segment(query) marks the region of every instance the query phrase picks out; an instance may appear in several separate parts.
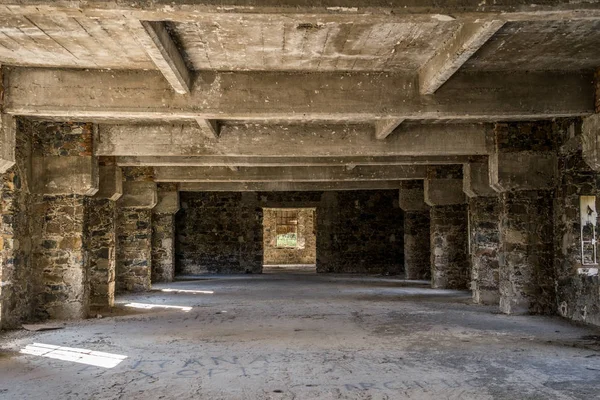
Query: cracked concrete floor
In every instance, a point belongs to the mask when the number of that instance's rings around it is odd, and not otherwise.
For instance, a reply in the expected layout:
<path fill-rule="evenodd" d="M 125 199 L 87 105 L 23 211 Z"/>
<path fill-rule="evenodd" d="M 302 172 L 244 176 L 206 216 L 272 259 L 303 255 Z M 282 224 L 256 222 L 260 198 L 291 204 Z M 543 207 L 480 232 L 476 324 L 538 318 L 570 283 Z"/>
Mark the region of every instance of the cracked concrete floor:
<path fill-rule="evenodd" d="M 295 274 L 218 276 L 160 285 L 153 292 L 118 297 L 119 308 L 103 318 L 67 323 L 62 330 L 39 332 L 13 331 L 0 335 L 0 399 L 424 399 L 600 399 L 600 332 L 596 329 L 575 326 L 558 318 L 534 316 L 509 316 L 498 314 L 496 308 L 472 305 L 468 292 L 429 289 L 425 283 L 383 277 Z M 92 355 L 76 353 L 79 362 L 19 353 L 35 344 L 39 346 L 60 346 L 110 353 L 109 360 L 118 364 L 111 369 L 85 364 Z M 184 307 L 143 309 L 124 307 L 132 303 L 140 307 L 151 305 Z M 64 355 L 78 350 L 60 349 L 45 355 Z"/>

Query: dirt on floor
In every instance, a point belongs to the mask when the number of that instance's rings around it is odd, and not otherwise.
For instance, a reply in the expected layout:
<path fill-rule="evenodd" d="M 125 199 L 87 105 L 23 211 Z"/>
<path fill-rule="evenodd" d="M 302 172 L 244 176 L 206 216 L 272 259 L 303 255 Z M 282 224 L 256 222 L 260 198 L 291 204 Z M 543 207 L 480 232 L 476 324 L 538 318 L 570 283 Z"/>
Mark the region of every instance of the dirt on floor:
<path fill-rule="evenodd" d="M 381 277 L 303 274 L 270 274 L 264 275 L 222 276 L 157 285 L 152 292 L 118 297 L 118 311 L 99 311 L 103 318 L 67 323 L 63 329 L 39 332 L 13 331 L 0 334 L 0 399 L 436 399 L 600 399 L 600 330 L 577 326 L 559 318 L 535 316 L 507 316 L 498 313 L 496 307 L 472 305 L 469 292 L 430 289 L 426 283 Z"/>

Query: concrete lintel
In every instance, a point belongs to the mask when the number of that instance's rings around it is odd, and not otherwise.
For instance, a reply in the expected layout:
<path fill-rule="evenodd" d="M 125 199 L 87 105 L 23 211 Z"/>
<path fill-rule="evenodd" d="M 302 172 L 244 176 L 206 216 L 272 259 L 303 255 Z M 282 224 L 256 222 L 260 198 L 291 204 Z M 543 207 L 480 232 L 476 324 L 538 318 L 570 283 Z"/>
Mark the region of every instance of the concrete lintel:
<path fill-rule="evenodd" d="M 128 208 L 151 209 L 155 207 L 158 201 L 157 192 L 157 183 L 150 181 L 125 181 L 123 184 L 123 194 L 117 201 L 117 205 L 122 208 Z"/>
<path fill-rule="evenodd" d="M 37 194 L 50 195 L 62 195 L 77 194 L 81 195 L 92 196 L 97 193 L 99 186 L 98 163 L 97 158 L 92 156 L 45 156 L 45 157 L 32 157 L 32 174 L 33 186 L 32 191 Z"/>
<path fill-rule="evenodd" d="M 455 33 L 454 37 L 446 42 L 426 64 L 421 67 L 419 74 L 420 94 L 433 94 L 445 83 L 449 80 L 452 75 L 506 23 L 500 20 L 489 20 L 487 21 L 467 22 L 461 25 Z"/>
<path fill-rule="evenodd" d="M 460 204 L 466 204 L 466 198 L 463 189 L 463 179 L 426 179 L 424 182 L 424 202 L 430 206 L 440 206 Z"/>
<path fill-rule="evenodd" d="M 440 157 L 490 154 L 493 149 L 489 143 L 490 126 L 486 124 L 403 124 L 396 130 L 397 134 L 390 136 L 385 141 L 374 139 L 371 126 L 365 125 L 304 124 L 222 125 L 219 139 L 208 137 L 194 124 L 128 125 L 102 125 L 98 126 L 100 139 L 95 154 L 105 156 L 208 156 L 251 157 L 256 161 L 260 157 L 302 157 L 306 160 L 317 157 L 368 157 L 397 156 Z"/>
<path fill-rule="evenodd" d="M 422 96 L 416 83 L 417 73 L 354 73 L 322 72 L 309 74 L 282 72 L 201 72 L 195 77 L 191 94 L 183 96 L 173 92 L 163 76 L 155 71 L 109 71 L 11 67 L 5 69 L 6 81 L 4 111 L 9 114 L 91 121 L 98 119 L 173 121 L 203 119 L 315 121 L 371 121 L 388 118 L 488 121 L 505 121 L 591 115 L 594 111 L 592 73 L 522 72 L 485 72 L 459 71 L 433 96 Z M 270 99 L 268 104 L 257 102 L 257 98 Z"/>
<path fill-rule="evenodd" d="M 497 192 L 501 192 L 525 190 L 550 190 L 554 188 L 556 184 L 556 177 L 558 166 L 557 156 L 555 152 L 542 152 L 520 151 L 518 152 L 498 152 L 489 157 L 490 186 Z"/>
<path fill-rule="evenodd" d="M 362 190 L 390 190 L 400 188 L 401 181 L 331 181 L 329 182 L 210 182 L 180 183 L 178 186 L 179 191 L 190 191 L 194 192 L 199 191 L 210 191 L 241 192 L 249 191 L 253 192 L 260 191 L 268 192 L 277 191 L 339 191 Z"/>
<path fill-rule="evenodd" d="M 180 208 L 179 195 L 179 191 L 167 191 L 159 190 L 157 193 L 157 204 L 153 209 L 153 213 L 158 214 L 173 214 L 177 212 Z"/>
<path fill-rule="evenodd" d="M 596 171 L 600 171 L 600 114 L 595 114 L 583 119 L 582 130 L 582 140 L 583 158 L 590 168 Z"/>
<path fill-rule="evenodd" d="M 418 182 L 403 182 L 401 187 L 399 191 L 399 206 L 402 210 L 406 212 L 417 211 L 425 211 L 429 210 L 429 205 L 425 203 L 424 196 L 424 185 L 422 180 Z M 412 183 L 409 186 L 408 183 Z"/>
<path fill-rule="evenodd" d="M 190 92 L 191 88 L 191 75 L 180 52 L 170 36 L 164 22 L 160 21 L 129 21 L 130 28 L 151 59 L 172 87 L 174 91 L 180 94 L 186 94 Z"/>
<path fill-rule="evenodd" d="M 123 195 L 123 186 L 122 169 L 115 165 L 101 165 L 99 168 L 99 189 L 94 197 L 116 201 Z"/>
<path fill-rule="evenodd" d="M 471 162 L 463 165 L 463 191 L 469 198 L 478 197 L 493 197 L 499 195 L 490 185 L 489 168 L 489 164 L 487 160 L 484 161 Z"/>
<path fill-rule="evenodd" d="M 393 166 L 358 166 L 351 170 L 341 167 L 239 167 L 234 171 L 227 167 L 154 167 L 156 182 L 265 182 L 274 181 L 279 182 L 338 181 L 401 180 L 424 179 L 426 175 L 426 166 L 419 166 L 397 165 Z"/>

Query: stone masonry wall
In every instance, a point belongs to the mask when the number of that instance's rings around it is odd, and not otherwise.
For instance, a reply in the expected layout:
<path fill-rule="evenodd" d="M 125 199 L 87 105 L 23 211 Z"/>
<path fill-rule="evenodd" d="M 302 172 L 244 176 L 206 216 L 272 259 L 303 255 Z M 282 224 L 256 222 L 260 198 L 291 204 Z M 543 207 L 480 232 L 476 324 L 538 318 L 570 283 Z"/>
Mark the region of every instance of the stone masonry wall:
<path fill-rule="evenodd" d="M 302 264 L 316 264 L 316 237 L 314 224 L 315 210 L 305 208 L 303 209 L 295 209 L 298 213 L 298 246 L 295 248 L 277 248 L 276 220 L 277 211 L 282 209 L 264 209 L 263 218 L 263 222 L 264 229 L 263 233 L 264 243 L 264 265 Z"/>
<path fill-rule="evenodd" d="M 151 278 L 152 282 L 172 282 L 175 274 L 175 245 L 174 241 L 175 235 L 175 219 L 174 214 L 157 214 L 153 213 L 152 218 L 152 271 Z"/>
<path fill-rule="evenodd" d="M 432 287 L 436 288 L 459 289 L 463 290 L 468 288 L 470 279 L 469 261 L 467 255 L 467 205 L 460 204 L 458 205 L 436 206 L 430 207 L 431 264 Z"/>
<path fill-rule="evenodd" d="M 398 207 L 398 190 L 382 190 L 378 191 L 354 191 L 324 192 L 321 197 L 321 202 L 317 210 L 317 272 L 349 273 L 396 274 L 404 274 L 404 212 Z"/>
<path fill-rule="evenodd" d="M 404 263 L 407 279 L 428 280 L 431 278 L 430 215 L 430 211 L 412 211 L 408 212 L 404 212 Z"/>
<path fill-rule="evenodd" d="M 110 307 L 114 306 L 115 284 L 116 265 L 115 254 L 115 247 L 116 211 L 115 202 L 108 199 L 104 199 L 86 198 L 85 206 L 87 213 L 87 218 L 86 225 L 88 242 L 87 246 L 89 253 L 90 301 L 90 305 L 96 307 Z"/>
<path fill-rule="evenodd" d="M 176 254 L 178 274 L 261 272 L 263 256 L 263 208 L 299 208 L 316 207 L 317 255 L 317 272 L 400 274 L 404 272 L 403 243 L 403 213 L 398 206 L 397 190 L 384 191 L 308 192 L 213 193 L 181 193 L 181 210 L 176 217 Z"/>
<path fill-rule="evenodd" d="M 13 329 L 19 327 L 21 323 L 35 320 L 39 317 L 36 313 L 41 283 L 41 274 L 37 273 L 31 258 L 31 242 L 30 193 L 29 189 L 31 168 L 30 160 L 31 152 L 31 127 L 29 123 L 18 119 L 16 138 L 16 164 L 0 177 L 0 329 Z"/>
<path fill-rule="evenodd" d="M 573 137 L 567 138 L 566 142 L 561 148 L 559 154 L 559 182 L 554 203 L 555 253 L 554 257 L 557 287 L 557 301 L 558 313 L 562 316 L 572 320 L 600 326 L 600 280 L 598 276 L 588 276 L 584 274 L 578 274 L 578 268 L 582 267 L 580 240 L 581 233 L 580 210 L 580 196 L 596 196 L 596 209 L 600 211 L 600 176 L 585 163 L 582 155 L 581 138 L 578 131 Z M 578 125 L 575 130 L 580 130 Z"/>
<path fill-rule="evenodd" d="M 470 252 L 471 258 L 471 286 L 474 302 L 478 304 L 488 304 L 497 305 L 499 301 L 499 258 L 501 249 L 500 234 L 500 223 L 501 205 L 499 197 L 476 197 L 469 199 Z"/>
<path fill-rule="evenodd" d="M 262 210 L 257 203 L 256 193 L 212 192 L 194 193 L 182 192 L 180 196 L 181 210 L 176 216 L 176 263 L 177 274 L 226 273 L 260 273 L 262 269 Z"/>

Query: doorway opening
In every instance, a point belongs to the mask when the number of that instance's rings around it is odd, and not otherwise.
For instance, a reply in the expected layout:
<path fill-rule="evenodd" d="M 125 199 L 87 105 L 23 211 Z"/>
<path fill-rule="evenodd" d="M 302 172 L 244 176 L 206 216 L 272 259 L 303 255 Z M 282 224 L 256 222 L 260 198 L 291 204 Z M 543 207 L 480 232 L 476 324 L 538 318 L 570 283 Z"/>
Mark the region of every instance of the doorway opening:
<path fill-rule="evenodd" d="M 263 273 L 282 272 L 305 272 L 316 273 L 316 208 L 263 208 Z"/>

